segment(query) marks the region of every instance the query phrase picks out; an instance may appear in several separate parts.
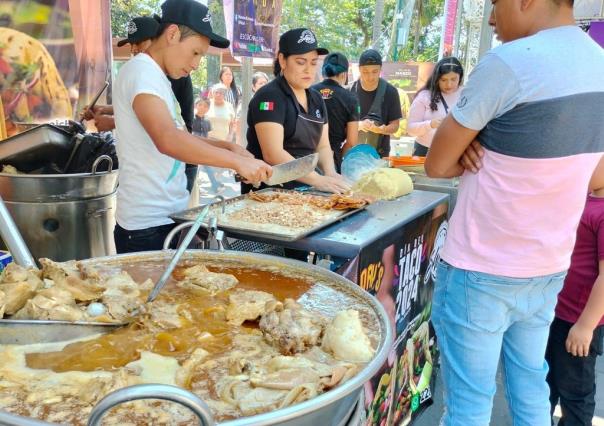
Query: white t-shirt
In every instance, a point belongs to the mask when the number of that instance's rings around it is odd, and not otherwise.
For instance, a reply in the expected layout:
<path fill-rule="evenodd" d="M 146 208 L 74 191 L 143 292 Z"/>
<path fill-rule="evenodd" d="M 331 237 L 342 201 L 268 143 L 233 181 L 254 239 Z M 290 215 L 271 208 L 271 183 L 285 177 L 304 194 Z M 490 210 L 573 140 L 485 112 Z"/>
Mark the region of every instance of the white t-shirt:
<path fill-rule="evenodd" d="M 184 129 L 179 107 L 168 79 L 156 62 L 149 55 L 141 53 L 131 59 L 121 68 L 114 85 L 113 100 L 116 128 L 116 138 L 120 141 L 116 147 L 120 163 L 119 184 L 117 194 L 117 203 L 116 220 L 121 227 L 128 230 L 138 230 L 173 223 L 168 215 L 187 208 L 189 194 L 186 189 L 185 167 L 183 163 L 159 152 L 152 140 L 137 118 L 132 106 L 135 97 L 140 94 L 148 94 L 156 96 L 164 101 L 177 127 Z"/>
<path fill-rule="evenodd" d="M 229 102 L 225 101 L 223 106 L 218 106 L 212 103 L 206 116 L 212 125 L 212 129 L 208 135 L 217 139 L 226 140 L 230 132 L 230 124 L 235 117 L 235 112 L 232 105 Z"/>

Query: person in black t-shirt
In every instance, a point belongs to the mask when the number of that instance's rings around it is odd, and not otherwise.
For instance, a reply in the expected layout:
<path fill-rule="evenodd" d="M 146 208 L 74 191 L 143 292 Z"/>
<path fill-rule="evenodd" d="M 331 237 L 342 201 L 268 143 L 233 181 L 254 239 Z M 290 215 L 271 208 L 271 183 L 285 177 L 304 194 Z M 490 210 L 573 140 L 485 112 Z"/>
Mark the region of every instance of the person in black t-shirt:
<path fill-rule="evenodd" d="M 341 163 L 343 155 L 348 149 L 357 144 L 360 106 L 357 97 L 343 87 L 347 81 L 349 64 L 347 59 L 342 53 L 331 53 L 325 59 L 322 70 L 325 80 L 311 87 L 320 93 L 325 102 L 328 114 L 329 138 L 337 171 L 340 172 Z"/>
<path fill-rule="evenodd" d="M 314 79 L 319 55 L 328 54 L 327 50 L 318 47 L 314 33 L 307 28 L 297 28 L 282 34 L 279 41 L 279 52 L 274 71 L 276 78 L 258 90 L 249 105 L 247 118 L 249 127 L 247 133 L 248 149 L 256 158 L 261 159 L 272 165 L 284 163 L 316 152 L 319 153 L 319 166 L 324 174 L 313 172 L 297 181 L 284 184 L 285 188 L 293 188 L 307 184 L 323 191 L 339 193 L 349 190 L 349 186 L 336 171 L 329 141 L 327 120 L 328 116 L 324 101 L 319 93 L 310 89 Z M 250 185 L 242 184 L 242 193 L 248 192 L 253 189 Z"/>
<path fill-rule="evenodd" d="M 381 157 L 388 156 L 390 151 L 390 136 L 398 130 L 402 114 L 399 95 L 396 88 L 381 78 L 382 59 L 380 53 L 373 49 L 368 49 L 361 54 L 359 62 L 360 79 L 353 84 L 351 91 L 357 94 L 360 106 L 359 144 L 364 143 L 370 144 L 376 148 Z M 376 97 L 381 95 L 381 102 L 374 102 Z"/>

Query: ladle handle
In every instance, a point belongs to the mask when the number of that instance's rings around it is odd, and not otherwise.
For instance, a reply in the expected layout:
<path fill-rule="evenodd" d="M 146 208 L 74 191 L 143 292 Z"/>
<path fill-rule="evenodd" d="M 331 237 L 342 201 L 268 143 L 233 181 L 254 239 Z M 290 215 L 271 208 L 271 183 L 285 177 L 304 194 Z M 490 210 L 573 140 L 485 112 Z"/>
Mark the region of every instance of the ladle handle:
<path fill-rule="evenodd" d="M 201 212 L 188 232 L 185 236 L 181 244 L 172 258 L 167 268 L 155 285 L 148 297 L 147 302 L 152 302 L 157 297 L 161 290 L 165 285 L 167 281 L 177 264 L 198 230 L 209 211 L 210 205 L 206 205 Z"/>
<path fill-rule="evenodd" d="M 27 268 L 33 268 L 37 269 L 37 266 L 11 215 L 10 214 L 1 196 L 0 198 L 0 235 L 5 243 L 14 260 L 17 264 Z"/>
<path fill-rule="evenodd" d="M 92 410 L 88 422 L 88 426 L 100 426 L 102 418 L 105 413 L 117 405 L 127 402 L 145 399 L 158 399 L 178 403 L 190 409 L 199 418 L 201 426 L 214 426 L 215 424 L 209 408 L 199 397 L 188 391 L 175 386 L 160 384 L 144 384 L 126 387 L 113 392 L 104 397 Z"/>

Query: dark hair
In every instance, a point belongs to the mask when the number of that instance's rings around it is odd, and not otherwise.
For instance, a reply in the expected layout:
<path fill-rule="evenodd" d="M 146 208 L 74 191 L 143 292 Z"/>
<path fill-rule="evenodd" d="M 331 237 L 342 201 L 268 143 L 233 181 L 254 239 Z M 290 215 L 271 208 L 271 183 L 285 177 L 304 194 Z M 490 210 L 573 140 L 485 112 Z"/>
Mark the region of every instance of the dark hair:
<path fill-rule="evenodd" d="M 195 105 L 196 106 L 202 103 L 206 104 L 208 107 L 211 103 L 209 99 L 205 97 L 201 97 L 196 100 Z"/>
<path fill-rule="evenodd" d="M 282 70 L 279 61 L 279 55 L 283 55 L 284 59 L 286 59 L 292 54 L 288 54 L 280 52 L 277 57 L 274 61 L 273 66 L 273 73 L 275 77 L 277 77 L 281 75 Z"/>
<path fill-rule="evenodd" d="M 235 81 L 235 77 L 233 72 L 231 68 L 227 66 L 223 66 L 220 71 L 219 76 L 219 80 L 222 84 L 222 77 L 224 73 L 228 70 L 231 72 L 232 76 L 233 77 L 229 88 L 232 92 L 235 100 L 235 105 L 232 107 L 236 107 L 239 102 L 240 95 Z"/>
<path fill-rule="evenodd" d="M 259 79 L 260 80 L 262 78 L 267 80 L 268 83 L 269 78 L 267 74 L 261 71 L 258 71 L 254 73 L 252 79 L 252 86 L 255 86 Z"/>
<path fill-rule="evenodd" d="M 333 77 L 343 73 L 345 73 L 348 71 L 347 68 L 342 65 L 338 64 L 326 63 L 326 61 L 323 65 L 322 69 L 322 73 L 324 77 Z"/>
<path fill-rule="evenodd" d="M 442 75 L 452 72 L 459 74 L 460 78 L 459 84 L 462 84 L 464 73 L 461 62 L 456 57 L 445 57 L 436 64 L 430 78 L 424 87 L 417 92 L 419 93 L 424 90 L 430 91 L 431 95 L 430 107 L 432 111 L 436 111 L 438 102 L 442 100 L 442 94 L 438 82 Z"/>

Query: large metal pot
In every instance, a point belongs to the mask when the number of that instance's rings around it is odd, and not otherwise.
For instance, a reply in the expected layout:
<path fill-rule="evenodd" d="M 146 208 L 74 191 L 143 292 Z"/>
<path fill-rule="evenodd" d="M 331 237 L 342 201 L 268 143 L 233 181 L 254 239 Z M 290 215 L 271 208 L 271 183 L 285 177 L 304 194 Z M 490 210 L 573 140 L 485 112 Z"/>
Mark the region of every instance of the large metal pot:
<path fill-rule="evenodd" d="M 276 267 L 289 273 L 310 278 L 358 300 L 375 314 L 376 324 L 380 332 L 380 340 L 373 360 L 354 377 L 345 383 L 325 393 L 305 402 L 264 414 L 218 423 L 223 426 L 250 426 L 277 425 L 295 426 L 308 425 L 337 426 L 343 424 L 350 416 L 365 383 L 376 374 L 385 361 L 392 345 L 392 333 L 388 317 L 383 307 L 375 298 L 350 281 L 326 269 L 293 260 L 252 253 L 232 252 L 217 252 L 201 250 L 190 250 L 183 255 L 184 259 L 217 263 L 225 265 L 252 267 Z M 85 260 L 86 264 L 98 267 L 143 263 L 152 261 L 163 260 L 167 263 L 172 255 L 172 251 L 153 252 L 111 256 Z"/>
<path fill-rule="evenodd" d="M 113 234 L 115 205 L 118 171 L 96 173 L 43 175 L 17 175 L 0 173 L 0 194 L 29 248 L 35 258 L 46 257 L 59 261 L 88 258 L 107 255 L 115 253 Z"/>

